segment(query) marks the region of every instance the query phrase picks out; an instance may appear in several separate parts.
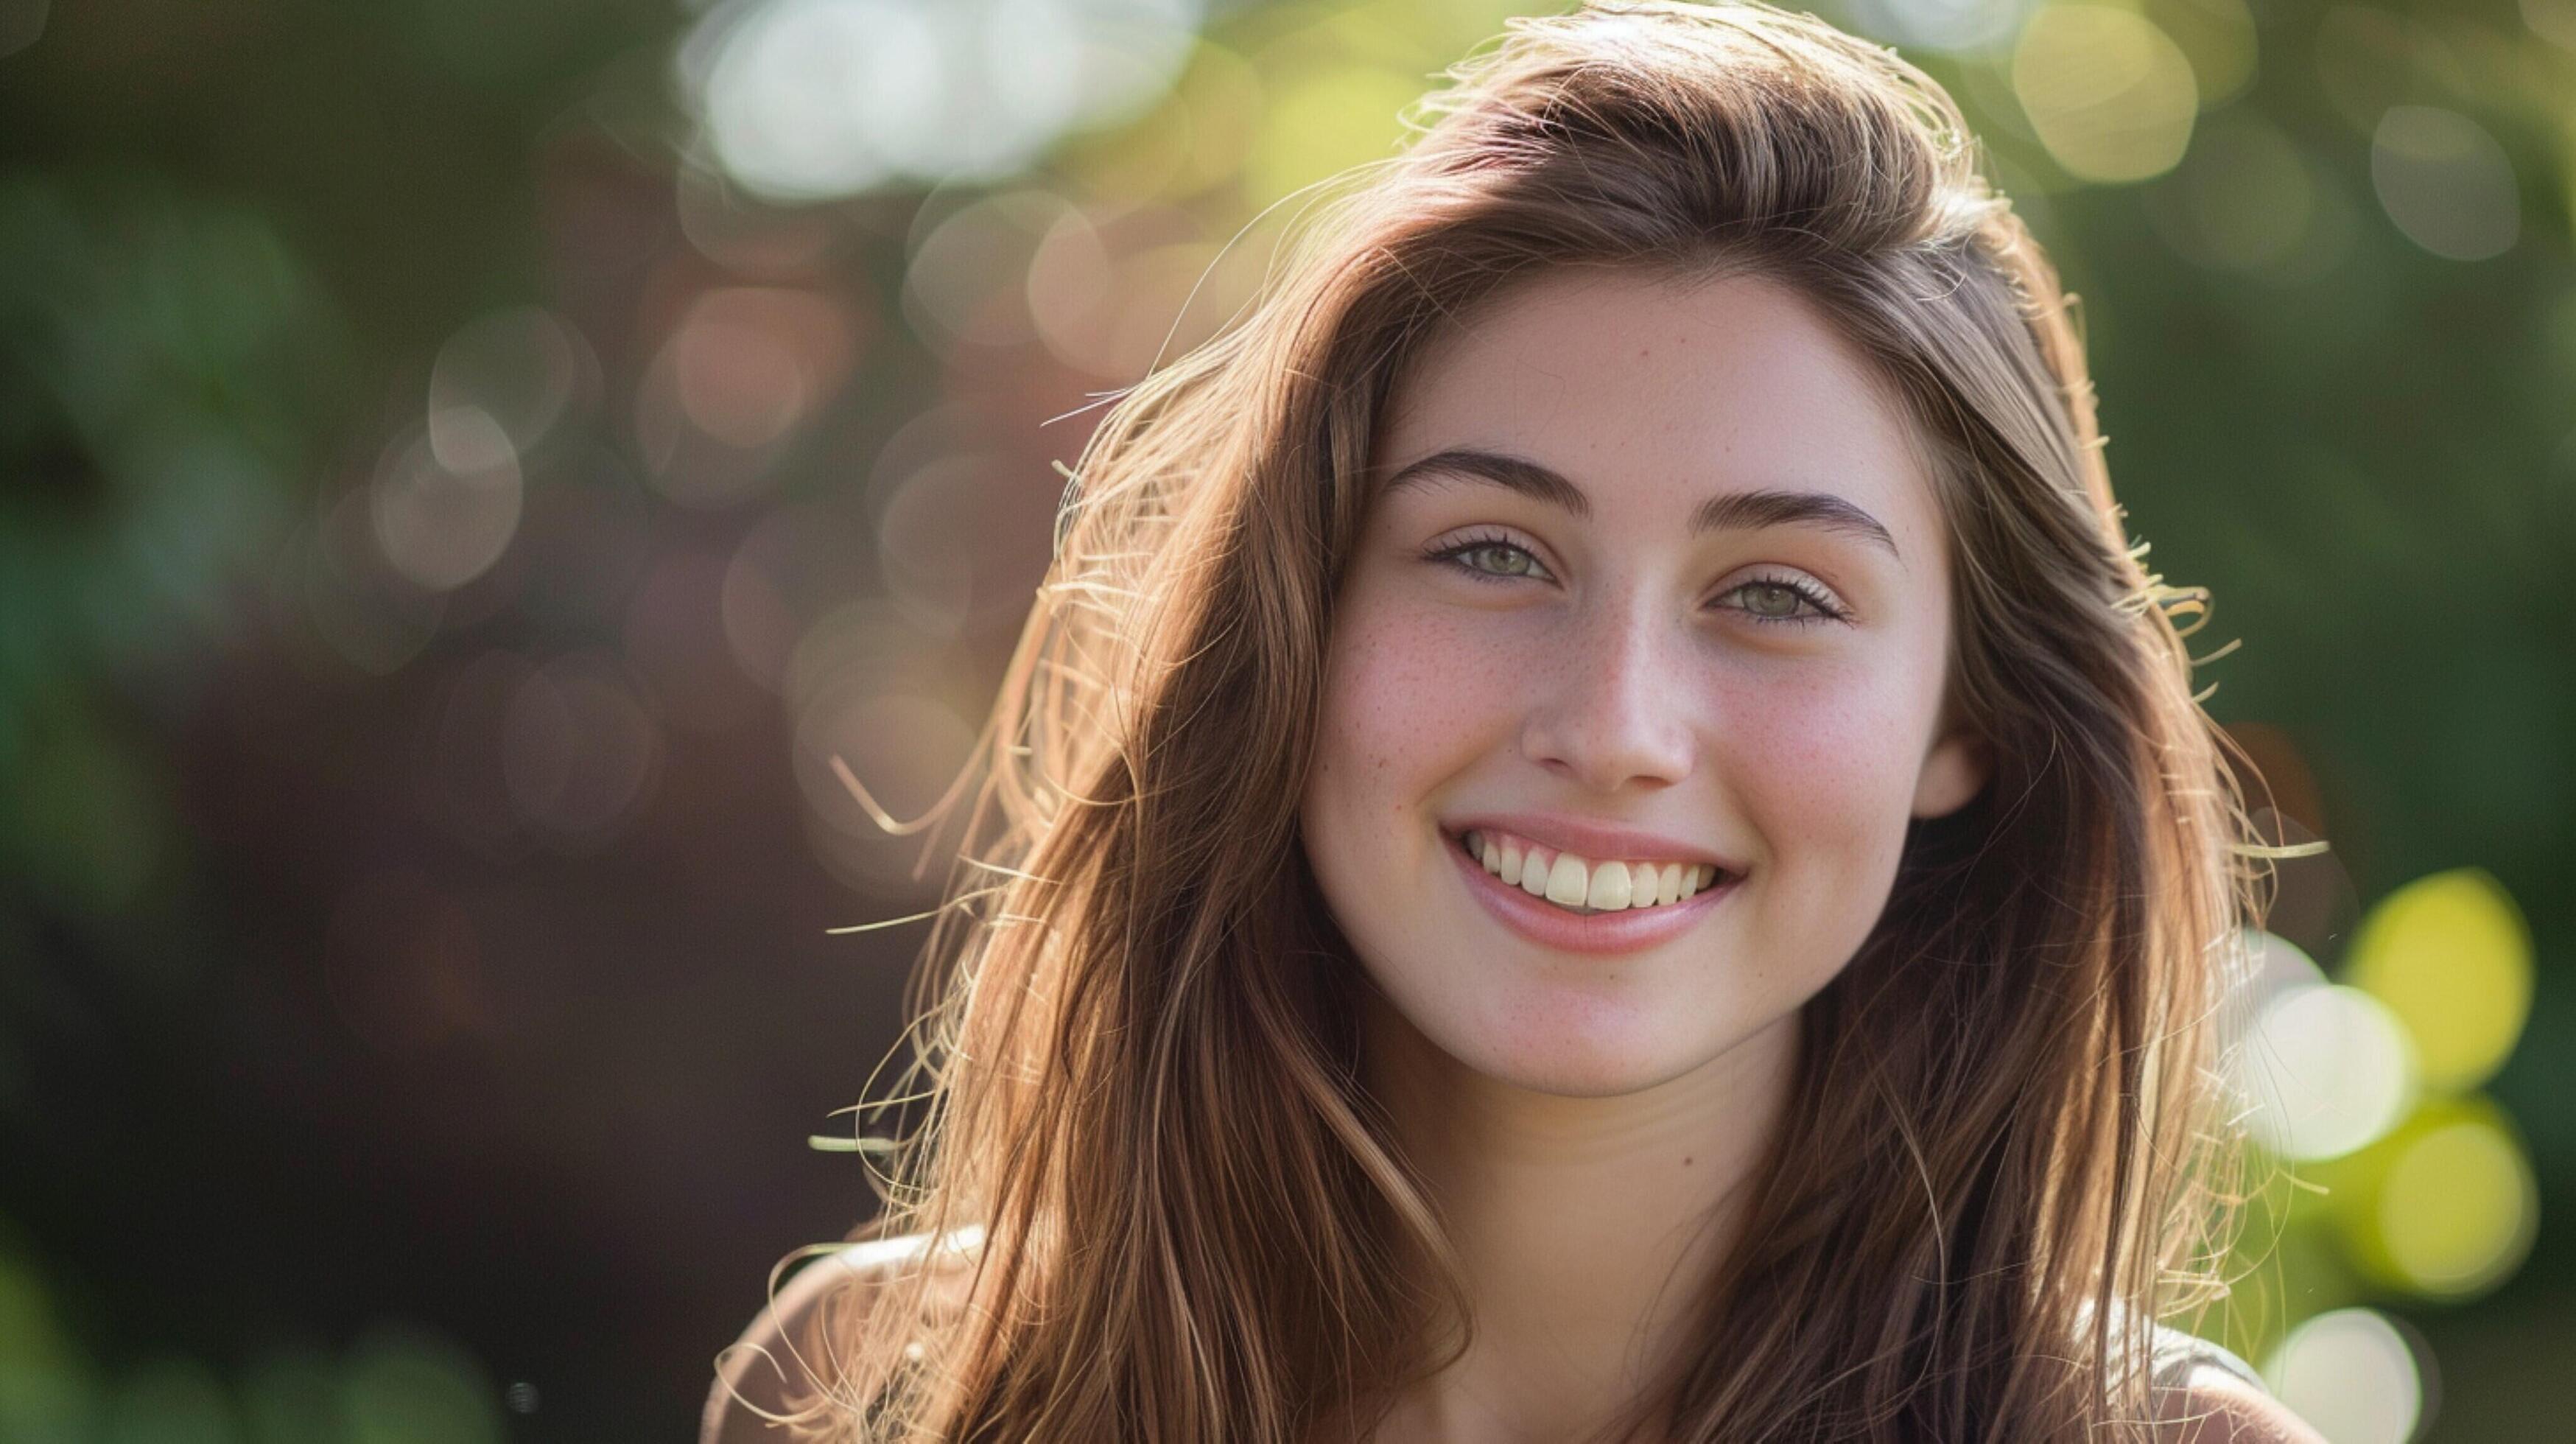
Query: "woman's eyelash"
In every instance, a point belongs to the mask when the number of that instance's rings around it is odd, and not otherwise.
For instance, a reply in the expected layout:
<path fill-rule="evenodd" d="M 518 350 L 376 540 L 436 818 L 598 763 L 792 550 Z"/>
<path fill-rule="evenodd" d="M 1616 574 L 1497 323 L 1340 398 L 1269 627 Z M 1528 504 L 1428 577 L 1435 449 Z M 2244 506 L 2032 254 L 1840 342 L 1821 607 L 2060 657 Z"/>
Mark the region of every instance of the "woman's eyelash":
<path fill-rule="evenodd" d="M 1531 566 L 1536 567 L 1536 558 L 1518 544 L 1500 537 L 1470 537 L 1426 553 L 1427 559 L 1446 562 L 1467 575 L 1482 581 L 1508 581 L 1518 576 L 1544 573 L 1504 573 L 1490 572 L 1466 565 L 1456 559 L 1466 555 L 1489 550 L 1509 550 L 1527 558 Z"/>
<path fill-rule="evenodd" d="M 1751 588 L 1774 588 L 1790 593 L 1815 610 L 1805 614 L 1777 615 L 1748 612 L 1758 622 L 1777 625 L 1801 626 L 1824 622 L 1848 620 L 1847 613 L 1817 587 L 1800 579 L 1784 577 L 1752 577 L 1729 589 L 1724 595 L 1730 596 Z"/>
<path fill-rule="evenodd" d="M 1775 615 L 1747 611 L 1758 623 L 1769 625 L 1804 626 L 1826 621 L 1848 620 L 1845 611 L 1813 584 L 1791 576 L 1752 577 L 1721 594 L 1729 596 L 1751 588 L 1769 587 L 1793 594 L 1815 610 L 1807 614 Z M 1526 558 L 1534 569 L 1538 563 L 1525 547 L 1503 537 L 1470 537 L 1426 553 L 1426 559 L 1443 562 L 1475 580 L 1491 583 L 1501 583 L 1545 573 L 1536 570 L 1511 573 L 1487 571 L 1468 564 L 1461 558 L 1483 551 L 1510 551 Z"/>

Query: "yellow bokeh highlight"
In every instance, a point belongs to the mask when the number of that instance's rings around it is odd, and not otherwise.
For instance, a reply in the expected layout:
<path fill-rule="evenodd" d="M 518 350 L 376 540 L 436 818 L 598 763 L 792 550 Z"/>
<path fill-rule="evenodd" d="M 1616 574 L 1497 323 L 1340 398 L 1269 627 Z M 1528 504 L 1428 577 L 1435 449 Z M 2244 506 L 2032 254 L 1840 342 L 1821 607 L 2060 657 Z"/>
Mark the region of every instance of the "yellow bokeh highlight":
<path fill-rule="evenodd" d="M 2521 1142 L 2499 1107 L 2484 1097 L 2434 1101 L 2375 1150 L 2369 1162 L 2375 1176 L 2370 1187 L 2356 1192 L 2336 1221 L 2349 1258 L 2364 1276 L 2383 1286 L 2427 1297 L 2458 1300 L 2481 1294 L 2508 1277 L 2527 1256 L 2538 1229 L 2537 1181 Z"/>
<path fill-rule="evenodd" d="M 2144 180 L 2174 168 L 2187 149 L 2199 101 L 2192 62 L 2158 25 L 2133 10 L 2102 4 L 2050 4 L 2036 11 L 2024 29 L 2012 57 L 2013 88 L 2040 142 L 2059 166 L 2080 179 L 2114 183 Z"/>
<path fill-rule="evenodd" d="M 2467 868 L 2431 875 L 2404 886 L 2380 901 L 2361 921 L 2345 959 L 2344 981 L 2380 999 L 2398 1016 L 2416 1042 L 2421 1083 L 2434 1092 L 2456 1092 L 2479 1086 L 2501 1066 L 2518 1040 L 2529 1015 L 2533 982 L 2532 942 L 2523 915 L 2500 883 L 2481 869 Z"/>
<path fill-rule="evenodd" d="M 1402 115 L 1430 86 L 1420 78 L 1364 64 L 1335 64 L 1274 78 L 1272 103 L 1246 158 L 1243 179 L 1246 198 L 1256 209 L 1356 165 L 1391 158 L 1406 133 Z"/>
<path fill-rule="evenodd" d="M 2244 0 L 2124 0 L 2122 8 L 2134 9 L 2161 30 L 2185 55 L 2195 75 L 2198 108 L 2204 112 L 2219 108 L 2249 88 L 2256 74 L 2257 26 Z"/>

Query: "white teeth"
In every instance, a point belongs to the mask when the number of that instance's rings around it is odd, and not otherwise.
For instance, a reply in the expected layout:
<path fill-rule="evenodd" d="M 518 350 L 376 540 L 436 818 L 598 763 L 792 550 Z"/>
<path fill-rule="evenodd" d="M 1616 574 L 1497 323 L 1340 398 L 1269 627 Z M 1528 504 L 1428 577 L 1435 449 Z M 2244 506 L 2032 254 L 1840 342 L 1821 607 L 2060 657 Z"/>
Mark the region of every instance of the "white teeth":
<path fill-rule="evenodd" d="M 1545 891 L 1548 900 L 1566 907 L 1585 906 L 1588 894 L 1588 870 L 1582 858 L 1569 853 L 1559 853 L 1550 868 Z"/>
<path fill-rule="evenodd" d="M 1520 884 L 1523 890 L 1534 896 L 1546 897 L 1553 871 L 1544 854 L 1534 848 L 1525 852 L 1522 878 Z"/>
<path fill-rule="evenodd" d="M 1623 910 L 1629 907 L 1632 894 L 1631 874 L 1627 864 L 1615 861 L 1600 863 L 1592 871 L 1585 903 L 1596 910 Z"/>
<path fill-rule="evenodd" d="M 1595 864 L 1571 853 L 1551 853 L 1535 846 L 1525 848 L 1518 838 L 1478 830 L 1465 833 L 1463 843 L 1485 868 L 1505 883 L 1569 909 L 1582 908 L 1603 912 L 1666 905 L 1695 896 L 1713 883 L 1716 872 L 1714 865 L 1607 861 Z"/>

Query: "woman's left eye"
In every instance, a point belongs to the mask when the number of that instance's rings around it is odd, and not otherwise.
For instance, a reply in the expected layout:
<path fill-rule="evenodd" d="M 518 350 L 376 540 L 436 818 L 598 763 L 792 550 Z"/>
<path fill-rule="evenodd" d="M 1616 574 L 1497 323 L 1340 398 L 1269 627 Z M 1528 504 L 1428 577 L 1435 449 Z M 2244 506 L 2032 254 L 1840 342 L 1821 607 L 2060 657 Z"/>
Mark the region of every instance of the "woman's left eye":
<path fill-rule="evenodd" d="M 1477 580 L 1496 581 L 1545 574 L 1534 555 L 1516 543 L 1494 538 L 1471 538 L 1432 553 L 1432 559 L 1446 561 Z M 1518 558 L 1518 565 L 1499 570 L 1486 570 L 1460 560 L 1479 553 L 1503 554 Z"/>
<path fill-rule="evenodd" d="M 1750 604 L 1739 608 L 1766 624 L 1806 625 L 1829 620 L 1843 620 L 1845 615 L 1828 597 L 1800 581 L 1784 578 L 1760 578 L 1741 583 L 1724 594 L 1729 597 L 1747 593 Z"/>

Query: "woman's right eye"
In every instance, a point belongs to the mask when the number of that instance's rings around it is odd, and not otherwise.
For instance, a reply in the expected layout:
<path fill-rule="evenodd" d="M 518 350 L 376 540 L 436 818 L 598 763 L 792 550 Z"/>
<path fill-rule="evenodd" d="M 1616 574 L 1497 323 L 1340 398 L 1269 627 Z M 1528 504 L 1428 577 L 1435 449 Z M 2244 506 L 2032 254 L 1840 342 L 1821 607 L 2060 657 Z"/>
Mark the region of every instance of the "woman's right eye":
<path fill-rule="evenodd" d="M 1494 538 L 1471 538 L 1433 552 L 1429 555 L 1481 581 L 1506 581 L 1519 578 L 1546 575 L 1532 553 L 1516 543 Z"/>

